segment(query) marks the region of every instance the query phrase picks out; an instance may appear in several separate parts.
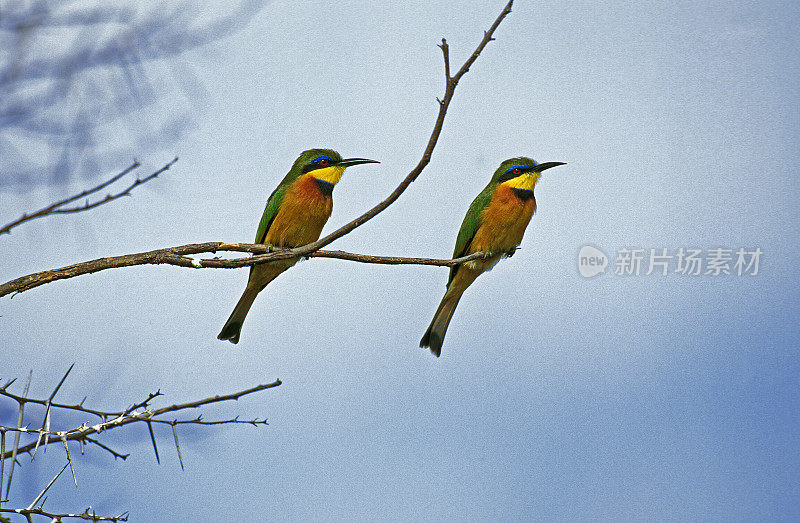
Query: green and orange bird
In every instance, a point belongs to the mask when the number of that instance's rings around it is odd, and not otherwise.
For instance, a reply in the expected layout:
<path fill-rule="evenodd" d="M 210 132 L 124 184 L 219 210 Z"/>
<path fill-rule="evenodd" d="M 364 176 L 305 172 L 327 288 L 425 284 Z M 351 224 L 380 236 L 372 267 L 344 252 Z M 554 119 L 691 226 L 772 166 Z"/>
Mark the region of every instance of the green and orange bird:
<path fill-rule="evenodd" d="M 327 149 L 310 149 L 301 153 L 288 173 L 270 196 L 258 227 L 255 242 L 281 248 L 299 247 L 317 240 L 332 211 L 332 192 L 347 167 L 360 164 L 380 163 L 374 160 L 359 158 L 343 159 L 337 152 Z M 218 336 L 219 340 L 228 340 L 235 344 L 239 341 L 242 324 L 258 293 L 275 278 L 297 262 L 299 258 L 291 258 L 252 266 L 247 285 L 239 301 Z"/>
<path fill-rule="evenodd" d="M 544 170 L 565 164 L 561 162 L 538 163 L 527 157 L 518 157 L 503 161 L 484 190 L 473 201 L 463 221 L 457 237 L 453 259 L 479 252 L 485 253 L 485 257 L 452 267 L 444 296 L 428 329 L 420 341 L 420 347 L 428 347 L 435 356 L 440 356 L 444 337 L 456 307 L 463 293 L 481 273 L 491 269 L 503 256 L 511 256 L 521 241 L 526 228 L 536 208 L 534 188 Z"/>

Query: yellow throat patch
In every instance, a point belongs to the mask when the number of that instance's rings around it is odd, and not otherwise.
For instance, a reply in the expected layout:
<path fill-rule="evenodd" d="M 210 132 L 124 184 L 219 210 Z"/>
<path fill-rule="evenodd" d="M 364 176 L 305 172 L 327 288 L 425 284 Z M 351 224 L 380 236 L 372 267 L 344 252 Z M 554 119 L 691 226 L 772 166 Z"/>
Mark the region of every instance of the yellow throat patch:
<path fill-rule="evenodd" d="M 502 183 L 502 184 L 512 188 L 531 190 L 533 190 L 541 175 L 539 172 L 527 172 L 529 173 L 524 173 L 517 177 Z"/>
<path fill-rule="evenodd" d="M 315 178 L 334 184 L 338 183 L 341 178 L 344 171 L 345 171 L 345 167 L 337 166 L 332 166 L 314 170 L 308 173 Z"/>

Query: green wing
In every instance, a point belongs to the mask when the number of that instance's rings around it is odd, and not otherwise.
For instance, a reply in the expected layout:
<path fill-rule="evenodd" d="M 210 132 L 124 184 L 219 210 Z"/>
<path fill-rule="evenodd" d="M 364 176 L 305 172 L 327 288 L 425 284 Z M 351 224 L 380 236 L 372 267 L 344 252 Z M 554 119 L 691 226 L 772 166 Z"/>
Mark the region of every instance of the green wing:
<path fill-rule="evenodd" d="M 470 206 L 460 228 L 457 238 L 453 254 L 453 258 L 457 258 L 466 255 L 472 240 L 481 224 L 482 214 L 484 210 L 489 204 L 492 198 L 495 188 L 493 183 L 490 183 L 475 199 Z M 460 265 L 451 267 L 448 282 L 448 286 L 455 276 L 460 266 Z"/>
<path fill-rule="evenodd" d="M 264 243 L 268 231 L 273 221 L 277 214 L 287 190 L 299 176 L 293 168 L 284 178 L 275 190 L 271 193 L 260 221 L 255 239 L 255 243 Z"/>

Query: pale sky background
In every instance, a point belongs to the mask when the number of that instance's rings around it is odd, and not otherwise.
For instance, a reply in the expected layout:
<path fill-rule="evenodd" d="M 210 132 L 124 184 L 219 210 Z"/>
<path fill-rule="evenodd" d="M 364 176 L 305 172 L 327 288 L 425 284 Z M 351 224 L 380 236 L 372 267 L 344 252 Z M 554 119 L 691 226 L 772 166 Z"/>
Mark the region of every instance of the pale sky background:
<path fill-rule="evenodd" d="M 800 6 L 792 2 L 518 2 L 483 54 L 459 85 L 431 164 L 391 208 L 330 247 L 371 254 L 449 257 L 464 212 L 503 159 L 520 155 L 569 164 L 546 172 L 536 190 L 538 208 L 518 253 L 478 279 L 459 304 L 439 359 L 416 347 L 444 291 L 446 268 L 393 267 L 320 259 L 301 262 L 270 285 L 257 299 L 236 346 L 215 339 L 245 285 L 247 270 L 192 270 L 168 266 L 119 269 L 50 284 L 0 301 L 0 380 L 33 374 L 32 392 L 45 398 L 71 362 L 77 365 L 57 398 L 114 411 L 161 389 L 164 405 L 243 389 L 280 378 L 284 385 L 232 403 L 202 410 L 205 418 L 267 416 L 269 427 L 227 427 L 181 431 L 185 471 L 180 470 L 169 430 L 157 430 L 162 463 L 157 465 L 143 426 L 107 433 L 104 440 L 132 456 L 122 463 L 93 447 L 75 461 L 79 490 L 66 474 L 53 486 L 46 506 L 54 510 L 131 511 L 131 521 L 199 521 L 284 519 L 793 520 L 800 518 L 800 325 L 798 183 Z M 251 241 L 267 198 L 301 150 L 320 146 L 383 163 L 349 169 L 336 189 L 328 233 L 384 199 L 419 159 L 433 125 L 443 84 L 440 38 L 448 38 L 453 67 L 460 66 L 505 4 L 501 1 L 269 2 L 240 32 L 170 59 L 193 71 L 206 93 L 195 106 L 176 88 L 162 103 L 107 130 L 109 142 L 124 143 L 124 131 L 156 124 L 159 108 L 183 103 L 197 119 L 176 144 L 122 145 L 97 180 L 139 158 L 144 176 L 178 155 L 176 167 L 127 198 L 84 214 L 37 219 L 0 238 L 0 280 L 100 257 L 205 241 Z M 759 275 L 702 276 L 605 274 L 587 281 L 577 271 L 577 252 L 583 244 L 594 244 L 613 257 L 619 248 L 762 248 Z M 96 181 L 76 178 L 62 187 L 5 185 L 0 193 L 3 223 Z M 63 464 L 63 449 L 53 448 L 16 472 L 11 504 L 26 506 Z M 14 405 L 1 404 L 0 421 L 14 424 Z"/>

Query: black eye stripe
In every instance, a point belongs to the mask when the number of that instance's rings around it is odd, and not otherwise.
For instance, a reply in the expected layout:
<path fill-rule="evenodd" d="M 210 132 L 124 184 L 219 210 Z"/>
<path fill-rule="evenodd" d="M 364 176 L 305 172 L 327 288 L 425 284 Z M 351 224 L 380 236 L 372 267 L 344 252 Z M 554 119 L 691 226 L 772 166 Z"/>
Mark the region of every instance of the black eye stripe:
<path fill-rule="evenodd" d="M 532 165 L 515 165 L 510 167 L 498 178 L 498 182 L 502 183 L 509 180 L 513 179 L 525 173 L 534 171 L 536 166 Z M 519 172 L 515 174 L 514 170 L 517 170 L 518 168 Z"/>
<path fill-rule="evenodd" d="M 303 173 L 307 173 L 317 169 L 329 167 L 338 163 L 329 156 L 322 156 L 313 160 L 307 164 L 303 166 L 302 171 Z"/>

